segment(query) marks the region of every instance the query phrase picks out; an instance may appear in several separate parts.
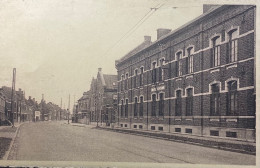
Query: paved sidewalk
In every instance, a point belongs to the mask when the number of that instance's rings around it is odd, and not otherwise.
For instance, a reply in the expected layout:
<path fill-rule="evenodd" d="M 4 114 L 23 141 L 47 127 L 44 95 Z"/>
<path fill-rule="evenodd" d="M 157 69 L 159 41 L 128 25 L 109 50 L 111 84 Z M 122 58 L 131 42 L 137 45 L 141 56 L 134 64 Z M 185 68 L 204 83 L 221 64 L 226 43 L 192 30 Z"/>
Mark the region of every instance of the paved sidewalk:
<path fill-rule="evenodd" d="M 12 147 L 14 140 L 15 139 L 20 126 L 25 123 L 30 123 L 28 122 L 20 122 L 22 123 L 15 122 L 14 125 L 14 127 L 10 126 L 0 126 L 0 137 L 1 145 L 5 146 L 3 147 L 5 148 L 1 148 L 0 153 L 1 153 L 0 158 L 1 159 L 6 160 Z"/>

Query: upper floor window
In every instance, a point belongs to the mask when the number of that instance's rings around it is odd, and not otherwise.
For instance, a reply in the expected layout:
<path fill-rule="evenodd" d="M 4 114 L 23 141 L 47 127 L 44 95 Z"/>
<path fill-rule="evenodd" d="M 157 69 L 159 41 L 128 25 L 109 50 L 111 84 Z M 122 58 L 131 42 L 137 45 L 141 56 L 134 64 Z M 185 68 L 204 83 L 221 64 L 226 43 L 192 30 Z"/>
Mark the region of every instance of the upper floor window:
<path fill-rule="evenodd" d="M 175 106 L 176 116 L 181 116 L 182 112 L 182 101 L 181 90 L 177 90 L 176 93 L 176 102 L 175 100 L 176 105 Z"/>
<path fill-rule="evenodd" d="M 133 87 L 136 88 L 137 86 L 137 79 L 138 69 L 135 69 L 134 72 L 133 83 Z"/>
<path fill-rule="evenodd" d="M 160 58 L 160 62 L 159 73 L 159 81 L 163 81 L 164 79 L 164 71 L 162 67 L 164 64 L 164 58 L 162 58 L 161 60 Z"/>
<path fill-rule="evenodd" d="M 176 67 L 177 72 L 177 76 L 181 76 L 182 74 L 182 64 L 181 60 L 182 56 L 182 52 L 181 51 L 176 54 L 177 58 L 177 69 Z"/>
<path fill-rule="evenodd" d="M 142 117 L 143 117 L 143 103 L 144 101 L 142 95 L 140 98 L 139 112 L 139 116 Z"/>
<path fill-rule="evenodd" d="M 231 81 L 227 83 L 228 85 L 228 96 L 227 103 L 228 107 L 227 111 L 227 115 L 236 115 L 238 114 L 238 110 L 237 95 L 237 81 Z"/>
<path fill-rule="evenodd" d="M 137 97 L 135 97 L 134 102 L 134 116 L 136 119 L 137 116 L 137 112 L 138 114 L 137 109 L 137 105 L 138 101 Z"/>
<path fill-rule="evenodd" d="M 217 36 L 213 38 L 212 41 L 212 52 L 211 63 L 211 67 L 219 66 L 220 64 L 220 36 Z"/>
<path fill-rule="evenodd" d="M 152 103 L 151 106 L 152 104 L 151 116 L 156 116 L 156 94 L 153 94 L 152 97 Z"/>
<path fill-rule="evenodd" d="M 187 92 L 186 105 L 186 115 L 189 116 L 193 115 L 193 88 L 189 88 L 188 90 L 187 88 Z"/>
<path fill-rule="evenodd" d="M 128 73 L 126 73 L 125 78 L 125 90 L 129 89 L 128 88 Z"/>
<path fill-rule="evenodd" d="M 195 48 L 191 47 L 187 49 L 187 53 L 186 64 L 186 72 L 189 73 L 193 73 L 193 55 L 194 49 Z"/>
<path fill-rule="evenodd" d="M 161 93 L 159 95 L 159 116 L 164 116 L 164 95 L 165 94 Z"/>
<path fill-rule="evenodd" d="M 156 62 L 153 62 L 152 65 L 152 83 L 156 83 L 156 73 L 157 75 L 156 70 Z"/>
<path fill-rule="evenodd" d="M 125 90 L 124 89 L 124 75 L 121 75 L 121 91 Z"/>
<path fill-rule="evenodd" d="M 231 63 L 237 61 L 237 54 L 238 42 L 237 38 L 238 34 L 238 30 L 236 29 L 234 29 L 228 32 L 229 39 L 228 48 L 229 53 L 228 54 L 228 62 Z"/>
<path fill-rule="evenodd" d="M 142 66 L 140 69 L 140 86 L 144 85 L 143 84 L 143 78 L 144 68 Z"/>
<path fill-rule="evenodd" d="M 217 82 L 217 84 L 212 84 L 211 87 L 211 91 L 212 93 L 210 99 L 210 109 L 211 107 L 210 111 L 211 115 L 219 115 L 220 105 L 220 86 Z"/>

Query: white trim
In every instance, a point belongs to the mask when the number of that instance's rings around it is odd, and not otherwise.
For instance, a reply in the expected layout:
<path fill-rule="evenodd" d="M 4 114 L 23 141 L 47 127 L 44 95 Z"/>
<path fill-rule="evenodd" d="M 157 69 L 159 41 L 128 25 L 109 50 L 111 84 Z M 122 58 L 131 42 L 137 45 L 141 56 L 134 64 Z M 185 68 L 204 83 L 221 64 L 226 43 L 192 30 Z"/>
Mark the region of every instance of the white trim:
<path fill-rule="evenodd" d="M 211 86 L 215 84 L 219 84 L 219 92 L 220 94 L 222 90 L 221 87 L 221 82 L 219 81 L 214 80 L 213 82 L 209 83 L 209 94 L 212 94 Z"/>
<path fill-rule="evenodd" d="M 209 47 L 212 48 L 213 48 L 213 39 L 219 36 L 220 40 L 220 42 L 216 45 L 221 45 L 222 43 L 221 44 L 222 38 L 221 33 L 216 33 L 210 37 L 209 40 Z"/>
<path fill-rule="evenodd" d="M 174 60 L 177 61 L 178 59 L 177 58 L 177 54 L 181 52 L 181 57 L 179 59 L 180 61 L 183 57 L 183 50 L 182 49 L 178 49 L 175 53 L 175 57 Z"/>
<path fill-rule="evenodd" d="M 240 85 L 239 78 L 235 78 L 232 76 L 226 80 L 225 83 L 225 91 L 228 92 L 228 82 L 232 81 L 236 81 L 237 83 L 237 91 L 240 87 Z"/>

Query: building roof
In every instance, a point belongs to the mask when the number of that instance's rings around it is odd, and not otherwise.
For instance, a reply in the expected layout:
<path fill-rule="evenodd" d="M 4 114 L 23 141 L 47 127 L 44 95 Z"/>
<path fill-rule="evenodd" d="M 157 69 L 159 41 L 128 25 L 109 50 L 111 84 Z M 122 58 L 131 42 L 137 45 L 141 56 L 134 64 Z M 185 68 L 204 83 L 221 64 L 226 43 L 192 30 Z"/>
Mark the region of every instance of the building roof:
<path fill-rule="evenodd" d="M 150 41 L 145 41 L 143 42 L 135 48 L 126 54 L 126 55 L 117 61 L 122 62 L 122 61 L 126 60 L 131 57 L 137 53 L 141 51 L 145 48 L 149 46 L 151 46 L 149 45 L 153 43 Z"/>
<path fill-rule="evenodd" d="M 103 78 L 105 82 L 105 87 L 108 89 L 117 89 L 117 75 L 113 75 L 103 74 Z"/>

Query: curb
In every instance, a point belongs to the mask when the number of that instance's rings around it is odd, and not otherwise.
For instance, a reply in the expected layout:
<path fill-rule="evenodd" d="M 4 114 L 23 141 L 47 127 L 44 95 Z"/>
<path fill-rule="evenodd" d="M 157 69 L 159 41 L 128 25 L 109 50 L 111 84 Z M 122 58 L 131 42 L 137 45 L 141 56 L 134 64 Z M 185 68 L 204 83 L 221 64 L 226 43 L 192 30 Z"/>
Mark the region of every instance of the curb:
<path fill-rule="evenodd" d="M 5 153 L 4 158 L 3 156 L 2 160 L 7 160 L 9 156 L 11 150 L 13 146 L 15 140 L 20 129 L 20 126 L 24 124 L 25 123 L 21 123 L 17 128 L 16 132 L 15 133 L 14 138 L 12 138 L 12 140 L 7 151 Z"/>
<path fill-rule="evenodd" d="M 222 150 L 235 152 L 247 154 L 254 155 L 256 155 L 255 148 L 254 146 L 254 151 L 247 150 L 243 149 L 229 147 L 225 144 L 230 144 L 228 143 L 218 143 L 218 142 L 214 144 L 214 141 L 206 140 L 207 141 L 203 140 L 201 142 L 197 141 L 198 142 L 192 142 L 190 138 L 179 139 L 175 139 L 174 136 L 174 135 L 171 137 L 167 137 L 159 136 L 155 134 L 143 134 L 140 132 L 133 132 L 131 129 L 131 131 L 116 129 L 104 128 L 98 127 L 100 128 L 95 128 L 97 129 L 109 131 L 113 131 L 114 132 L 127 134 L 139 136 L 143 136 L 145 137 L 158 139 L 170 141 L 195 145 L 199 146 L 212 148 Z M 241 145 L 241 147 L 244 146 L 246 145 Z"/>

